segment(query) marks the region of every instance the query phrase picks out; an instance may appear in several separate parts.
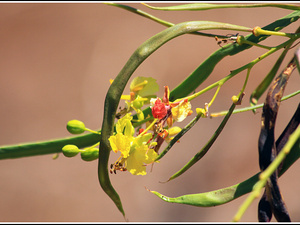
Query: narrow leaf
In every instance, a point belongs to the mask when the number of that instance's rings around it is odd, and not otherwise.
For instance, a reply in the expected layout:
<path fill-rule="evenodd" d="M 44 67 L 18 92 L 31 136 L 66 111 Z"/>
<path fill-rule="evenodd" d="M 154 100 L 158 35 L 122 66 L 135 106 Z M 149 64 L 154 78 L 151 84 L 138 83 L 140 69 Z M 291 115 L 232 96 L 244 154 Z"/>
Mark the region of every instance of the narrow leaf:
<path fill-rule="evenodd" d="M 234 104 L 232 104 L 228 112 L 219 126 L 208 142 L 206 144 L 188 163 L 177 172 L 168 179 L 168 181 L 172 180 L 181 175 L 185 172 L 196 163 L 206 154 L 217 138 L 222 131 L 231 115 L 236 105 Z"/>
<path fill-rule="evenodd" d="M 184 195 L 172 198 L 161 194 L 155 191 L 149 191 L 157 196 L 163 200 L 167 202 L 174 203 L 183 204 L 201 207 L 210 207 L 220 205 L 227 203 L 244 195 L 252 191 L 253 187 L 259 181 L 258 177 L 260 173 L 259 173 L 242 182 L 229 187 L 224 188 L 208 192 L 194 194 Z M 287 169 L 298 159 L 300 158 L 300 138 L 298 135 L 298 138 L 290 148 L 290 152 L 288 156 L 291 154 L 293 157 L 287 158 L 284 160 L 283 167 L 285 170 L 278 176 L 282 176 Z"/>

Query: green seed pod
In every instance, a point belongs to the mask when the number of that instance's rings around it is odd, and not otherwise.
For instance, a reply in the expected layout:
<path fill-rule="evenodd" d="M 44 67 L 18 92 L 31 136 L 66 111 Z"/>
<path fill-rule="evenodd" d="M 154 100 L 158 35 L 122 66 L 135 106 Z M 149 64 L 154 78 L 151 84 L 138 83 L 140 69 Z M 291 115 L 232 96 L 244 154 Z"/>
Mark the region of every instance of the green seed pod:
<path fill-rule="evenodd" d="M 79 150 L 77 146 L 75 145 L 74 145 L 68 144 L 70 145 L 65 145 L 62 149 L 62 153 L 63 151 L 64 156 L 68 157 L 72 157 L 76 156 L 79 152 Z"/>
<path fill-rule="evenodd" d="M 87 161 L 92 161 L 98 159 L 99 153 L 99 149 L 97 148 L 90 148 L 86 150 L 81 152 L 81 156 L 82 160 Z"/>
<path fill-rule="evenodd" d="M 67 130 L 72 134 L 80 134 L 84 132 L 86 128 L 85 129 L 85 124 L 82 122 L 78 120 L 72 120 L 67 123 Z"/>

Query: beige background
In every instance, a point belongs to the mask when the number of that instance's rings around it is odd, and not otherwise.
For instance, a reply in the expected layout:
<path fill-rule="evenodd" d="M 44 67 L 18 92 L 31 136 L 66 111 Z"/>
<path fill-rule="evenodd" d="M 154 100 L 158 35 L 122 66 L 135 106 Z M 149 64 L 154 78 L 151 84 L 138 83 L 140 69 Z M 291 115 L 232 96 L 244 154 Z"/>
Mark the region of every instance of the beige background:
<path fill-rule="evenodd" d="M 101 127 L 105 94 L 109 86 L 109 80 L 117 75 L 135 49 L 146 40 L 166 28 L 159 24 L 118 8 L 97 3 L 14 4 L 2 3 L 0 7 L 0 118 L 1 124 L 0 145 L 5 145 L 46 140 L 69 136 L 65 128 L 67 120 L 76 119 L 83 120 L 88 128 L 95 129 Z M 251 112 L 233 115 L 222 133 L 205 157 L 179 178 L 164 184 L 158 182 L 166 180 L 183 166 L 206 143 L 223 118 L 201 119 L 161 161 L 154 166 L 153 172 L 144 177 L 134 176 L 128 173 L 120 173 L 111 176 L 112 183 L 120 195 L 129 222 L 171 222 L 230 221 L 246 197 L 246 195 L 228 204 L 211 208 L 201 208 L 164 202 L 145 190 L 144 186 L 171 197 L 187 194 L 205 192 L 233 185 L 246 179 L 259 171 L 257 141 L 260 130 L 260 109 L 258 115 Z M 99 185 L 97 175 L 97 161 L 85 162 L 78 156 L 74 158 L 65 158 L 62 154 L 54 161 L 50 155 L 16 159 L 8 159 L 0 161 L 0 222 L 124 222 L 123 218 L 113 203 L 104 193 Z M 207 57 L 219 47 L 213 38 L 185 35 L 171 41 L 148 58 L 132 76 L 153 76 L 161 86 L 158 96 L 162 96 L 162 86 L 167 85 L 172 89 L 188 75 Z M 196 20 L 203 20 L 225 22 L 251 27 L 258 26 L 262 27 L 290 13 L 289 10 L 273 8 L 241 9 L 218 9 L 213 11 L 189 12 L 168 12 L 152 11 L 139 4 L 128 4 L 174 23 Z M 300 166 L 297 161 L 279 181 L 281 189 L 293 221 L 300 221 L 298 192 L 300 184 L 299 173 Z M 264 53 L 263 49 L 254 48 L 236 56 L 227 57 L 217 66 L 212 74 L 199 90 L 229 74 L 230 70 L 236 69 Z M 246 76 L 244 71 L 222 87 L 221 91 L 210 111 L 214 112 L 228 109 L 231 103 L 231 96 L 238 93 Z M 246 91 L 246 95 L 242 106 L 247 106 L 250 94 L 268 72 L 280 53 L 276 53 L 254 67 Z M 299 101 L 298 96 L 290 100 L 282 103 L 279 112 L 276 130 L 277 138 L 293 114 Z M 257 199 L 243 215 L 242 221 L 257 221 Z M 285 95 L 299 89 L 299 73 L 295 71 L 286 89 Z M 193 108 L 202 107 L 214 95 L 212 90 L 191 103 Z M 273 37 L 262 43 L 273 47 L 286 39 L 282 37 Z M 299 25 L 298 21 L 282 31 L 293 32 Z M 289 54 L 284 63 L 290 60 L 295 48 Z M 117 158 L 116 154 L 112 154 L 111 163 Z M 225 34 L 234 32 L 211 31 Z M 185 125 L 187 121 L 177 125 Z"/>

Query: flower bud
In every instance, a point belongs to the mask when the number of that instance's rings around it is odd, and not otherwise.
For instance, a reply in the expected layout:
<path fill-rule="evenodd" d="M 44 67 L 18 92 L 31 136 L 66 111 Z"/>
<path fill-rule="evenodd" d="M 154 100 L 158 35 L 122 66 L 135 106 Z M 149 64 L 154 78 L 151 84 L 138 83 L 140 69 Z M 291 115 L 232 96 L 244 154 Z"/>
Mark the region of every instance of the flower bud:
<path fill-rule="evenodd" d="M 72 134 L 80 134 L 84 132 L 85 130 L 85 124 L 82 122 L 78 120 L 72 120 L 67 123 L 67 130 Z"/>
<path fill-rule="evenodd" d="M 206 118 L 207 117 L 206 114 L 207 116 L 207 111 L 205 109 L 201 108 L 196 108 L 196 112 L 199 116 L 200 113 L 202 118 Z"/>
<path fill-rule="evenodd" d="M 237 105 L 241 105 L 243 96 L 245 95 L 244 91 L 240 96 L 240 97 L 235 96 L 235 95 L 231 97 L 233 98 L 231 98 L 234 104 Z"/>
<path fill-rule="evenodd" d="M 68 157 L 72 157 L 76 156 L 79 152 L 79 150 L 77 146 L 75 145 L 74 145 L 68 144 L 70 145 L 65 145 L 62 149 L 62 153 L 63 151 L 64 156 Z"/>
<path fill-rule="evenodd" d="M 253 28 L 252 32 L 254 36 L 259 36 L 260 35 L 259 31 L 260 33 L 261 29 L 259 26 L 257 26 Z"/>
<path fill-rule="evenodd" d="M 81 156 L 82 160 L 87 161 L 92 161 L 98 159 L 99 155 L 99 149 L 94 147 L 95 148 L 90 148 L 86 150 L 81 152 Z"/>
<path fill-rule="evenodd" d="M 245 40 L 244 36 L 240 35 L 239 35 L 236 40 L 236 41 L 238 45 L 242 45 Z"/>
<path fill-rule="evenodd" d="M 138 95 L 134 101 L 132 103 L 134 108 L 135 107 L 137 109 L 141 109 L 143 107 L 144 103 L 144 98 L 142 98 L 142 97 Z"/>
<path fill-rule="evenodd" d="M 162 99 L 157 98 L 154 103 L 154 104 L 151 109 L 152 110 L 152 114 L 154 118 L 161 119 L 165 117 L 167 113 L 167 110 L 165 104 L 160 100 Z M 153 101 L 152 102 L 153 104 Z"/>
<path fill-rule="evenodd" d="M 172 127 L 168 129 L 169 136 L 174 136 L 178 134 L 182 129 L 180 127 L 176 126 Z"/>
<path fill-rule="evenodd" d="M 232 100 L 234 104 L 238 104 L 239 100 L 239 98 L 238 97 L 234 95 L 235 96 L 232 96 L 231 100 Z"/>

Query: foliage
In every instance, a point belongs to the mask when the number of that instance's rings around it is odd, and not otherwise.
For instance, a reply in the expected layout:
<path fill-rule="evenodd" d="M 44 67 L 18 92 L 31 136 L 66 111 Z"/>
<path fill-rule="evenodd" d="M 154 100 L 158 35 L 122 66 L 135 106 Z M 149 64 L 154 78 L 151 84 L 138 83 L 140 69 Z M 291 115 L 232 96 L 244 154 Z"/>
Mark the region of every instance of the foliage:
<path fill-rule="evenodd" d="M 89 161 L 98 160 L 98 176 L 100 184 L 105 193 L 111 198 L 125 218 L 125 214 L 120 197 L 110 181 L 110 174 L 127 171 L 134 175 L 146 175 L 147 168 L 164 157 L 179 140 L 202 118 L 210 118 L 220 116 L 225 116 L 212 136 L 199 152 L 177 172 L 168 179 L 168 182 L 182 175 L 197 162 L 204 157 L 219 136 L 232 114 L 239 113 L 263 107 L 261 133 L 259 139 L 259 163 L 261 171 L 248 179 L 232 186 L 204 193 L 185 195 L 174 198 L 167 197 L 155 191 L 149 191 L 163 200 L 169 202 L 204 207 L 216 206 L 227 203 L 241 196 L 251 192 L 234 217 L 233 221 L 239 221 L 247 208 L 265 187 L 265 193 L 260 200 L 258 217 L 260 221 L 270 221 L 273 214 L 278 221 L 291 221 L 277 183 L 278 178 L 299 158 L 300 142 L 300 130 L 299 126 L 300 111 L 299 107 L 280 137 L 275 141 L 274 130 L 278 109 L 282 101 L 299 94 L 299 90 L 287 96 L 283 96 L 283 92 L 292 73 L 299 65 L 299 48 L 295 53 L 294 57 L 281 73 L 275 77 L 288 51 L 292 50 L 300 37 L 300 27 L 293 33 L 285 33 L 279 31 L 300 18 L 300 6 L 284 4 L 187 4 L 168 7 L 154 7 L 144 4 L 152 10 L 204 10 L 225 8 L 278 7 L 295 11 L 262 28 L 258 26 L 253 28 L 231 24 L 211 21 L 189 21 L 176 24 L 168 22 L 135 8 L 117 3 L 105 3 L 112 6 L 116 6 L 152 20 L 168 27 L 147 40 L 135 50 L 115 79 L 111 81 L 111 85 L 105 98 L 103 122 L 101 130 L 95 131 L 85 127 L 83 122 L 76 120 L 68 121 L 67 130 L 72 134 L 81 135 L 49 141 L 0 147 L 0 159 L 15 158 L 62 152 L 66 157 L 75 157 L 80 151 L 82 160 Z M 170 91 L 168 86 L 164 86 L 164 95 L 160 98 L 155 95 L 160 86 L 153 77 L 135 77 L 130 84 L 130 91 L 128 95 L 123 94 L 125 88 L 134 71 L 153 53 L 169 41 L 182 35 L 190 34 L 215 38 L 220 47 L 206 59 L 181 83 L 177 87 Z M 246 64 L 232 71 L 222 79 L 195 93 L 195 91 L 211 74 L 216 65 L 227 56 L 236 55 L 253 47 L 265 49 L 265 53 Z M 236 106 L 242 104 L 251 70 L 255 65 L 277 51 L 283 51 L 263 80 L 250 96 L 249 107 L 236 109 Z M 217 97 L 223 85 L 243 71 L 247 72 L 244 83 L 237 95 L 232 96 L 230 108 L 226 111 L 212 113 L 209 109 Z M 191 101 L 214 88 L 215 92 L 211 100 L 202 107 L 194 107 Z M 280 36 L 285 38 L 282 43 L 274 47 L 258 44 L 272 35 Z M 210 30 L 225 30 L 242 32 L 249 32 L 247 36 L 237 34 L 225 36 L 216 34 L 202 33 Z M 111 151 L 121 155 L 113 164 L 109 160 Z M 267 90 L 267 97 L 264 104 L 257 104 L 260 98 Z M 190 123 L 183 127 L 173 125 L 189 119 Z M 125 107 L 119 109 L 120 100 L 125 100 Z M 159 151 L 164 142 L 168 145 L 159 154 Z M 196 116 L 190 120 L 193 110 L 196 111 Z M 83 134 L 86 130 L 92 134 Z"/>

